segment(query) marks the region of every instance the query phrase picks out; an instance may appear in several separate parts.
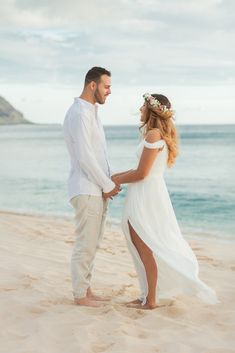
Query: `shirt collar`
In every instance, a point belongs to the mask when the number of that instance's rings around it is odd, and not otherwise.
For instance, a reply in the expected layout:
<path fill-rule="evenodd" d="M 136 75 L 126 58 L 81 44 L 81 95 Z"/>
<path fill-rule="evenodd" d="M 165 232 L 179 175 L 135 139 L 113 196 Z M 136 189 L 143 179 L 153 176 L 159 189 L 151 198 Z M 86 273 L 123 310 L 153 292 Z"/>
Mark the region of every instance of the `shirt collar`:
<path fill-rule="evenodd" d="M 79 97 L 75 97 L 74 100 L 74 102 L 78 102 L 85 106 L 93 112 L 97 112 L 98 108 L 98 104 L 97 103 L 93 104 Z"/>

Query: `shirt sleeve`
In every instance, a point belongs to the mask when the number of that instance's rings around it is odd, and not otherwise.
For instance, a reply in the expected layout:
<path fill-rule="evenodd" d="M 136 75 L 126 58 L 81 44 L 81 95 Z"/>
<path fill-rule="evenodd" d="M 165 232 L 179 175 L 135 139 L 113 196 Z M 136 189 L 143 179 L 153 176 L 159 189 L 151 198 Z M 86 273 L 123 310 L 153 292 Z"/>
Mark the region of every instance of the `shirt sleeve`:
<path fill-rule="evenodd" d="M 109 170 L 110 178 L 114 173 L 115 175 L 114 171 L 113 171 L 108 158 L 107 151 L 107 144 L 106 142 L 104 129 L 101 123 L 99 116 L 97 116 L 98 123 L 102 133 L 102 136 L 104 143 L 106 158 Z"/>
<path fill-rule="evenodd" d="M 100 186 L 103 192 L 107 193 L 111 191 L 115 187 L 115 183 L 110 179 L 109 179 L 100 166 L 94 154 L 91 142 L 92 124 L 92 120 L 90 116 L 85 114 L 79 114 L 79 116 L 76 116 L 72 119 L 70 132 L 72 136 L 76 158 L 79 164 L 82 169 L 87 175 L 90 180 L 94 183 Z"/>
<path fill-rule="evenodd" d="M 114 175 L 115 173 L 110 167 L 110 176 Z"/>

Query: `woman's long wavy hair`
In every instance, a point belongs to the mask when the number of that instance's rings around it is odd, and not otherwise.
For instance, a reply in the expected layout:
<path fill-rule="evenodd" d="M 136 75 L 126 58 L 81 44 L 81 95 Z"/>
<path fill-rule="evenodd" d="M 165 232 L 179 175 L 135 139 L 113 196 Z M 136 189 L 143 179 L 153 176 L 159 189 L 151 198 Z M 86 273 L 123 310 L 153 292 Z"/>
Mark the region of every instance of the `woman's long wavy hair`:
<path fill-rule="evenodd" d="M 163 111 L 157 107 L 151 106 L 149 102 L 145 100 L 146 111 L 145 109 L 143 124 L 139 127 L 145 137 L 147 132 L 155 128 L 159 129 L 162 137 L 166 142 L 168 149 L 168 159 L 167 164 L 170 168 L 174 163 L 179 151 L 179 144 L 176 127 L 173 121 L 173 111 L 171 110 Z M 164 105 L 169 109 L 171 109 L 171 104 L 167 97 L 163 95 L 159 94 L 150 94 L 155 98 L 163 105 Z"/>

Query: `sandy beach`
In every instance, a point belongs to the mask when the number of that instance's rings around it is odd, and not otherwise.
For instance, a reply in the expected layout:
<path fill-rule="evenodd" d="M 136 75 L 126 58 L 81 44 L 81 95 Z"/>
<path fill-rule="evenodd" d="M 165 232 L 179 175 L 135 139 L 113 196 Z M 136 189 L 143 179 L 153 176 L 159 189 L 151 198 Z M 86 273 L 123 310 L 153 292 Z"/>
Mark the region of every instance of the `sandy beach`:
<path fill-rule="evenodd" d="M 1 353 L 99 353 L 104 352 L 111 353 L 149 353 L 153 352 L 170 353 L 228 353 L 235 352 L 235 320 L 234 295 L 235 281 L 234 242 L 198 237 L 187 237 L 200 263 L 200 278 L 216 290 L 220 303 L 214 306 L 208 305 L 195 298 L 181 296 L 154 311 L 147 311 L 125 307 L 124 303 L 136 298 L 138 294 L 138 284 L 131 258 L 126 247 L 124 236 L 120 230 L 107 225 L 103 242 L 97 254 L 93 285 L 95 293 L 110 297 L 110 301 L 105 302 L 102 308 L 89 308 L 74 306 L 73 301 L 70 276 L 70 259 L 74 238 L 74 227 L 72 219 L 34 216 L 5 212 L 0 212 L 0 229 L 1 243 L 0 247 L 1 267 L 0 293 L 1 297 Z"/>

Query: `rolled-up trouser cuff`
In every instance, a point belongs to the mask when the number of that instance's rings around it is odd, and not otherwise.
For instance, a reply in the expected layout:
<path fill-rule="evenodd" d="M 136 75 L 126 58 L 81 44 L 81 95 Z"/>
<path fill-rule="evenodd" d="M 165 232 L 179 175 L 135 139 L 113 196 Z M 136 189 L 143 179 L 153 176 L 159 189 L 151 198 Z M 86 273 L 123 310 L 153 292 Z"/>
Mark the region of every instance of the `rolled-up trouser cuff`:
<path fill-rule="evenodd" d="M 87 289 L 84 290 L 80 289 L 80 290 L 75 293 L 76 292 L 73 292 L 74 298 L 75 299 L 80 299 L 86 297 L 87 293 Z"/>

